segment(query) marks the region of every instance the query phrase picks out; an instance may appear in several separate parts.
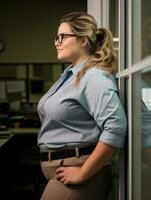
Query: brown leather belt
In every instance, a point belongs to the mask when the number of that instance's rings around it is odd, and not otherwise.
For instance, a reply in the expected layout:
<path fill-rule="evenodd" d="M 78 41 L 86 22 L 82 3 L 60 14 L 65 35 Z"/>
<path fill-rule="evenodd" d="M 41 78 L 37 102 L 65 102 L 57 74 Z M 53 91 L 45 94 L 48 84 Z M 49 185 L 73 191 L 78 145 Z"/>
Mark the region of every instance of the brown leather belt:
<path fill-rule="evenodd" d="M 63 149 L 57 150 L 53 151 L 55 150 L 41 151 L 40 154 L 40 161 L 50 161 L 54 160 L 67 158 L 72 157 L 79 157 L 83 155 L 89 155 L 94 150 L 95 146 L 94 144 L 94 146 L 84 147 L 75 147 L 71 149 Z"/>

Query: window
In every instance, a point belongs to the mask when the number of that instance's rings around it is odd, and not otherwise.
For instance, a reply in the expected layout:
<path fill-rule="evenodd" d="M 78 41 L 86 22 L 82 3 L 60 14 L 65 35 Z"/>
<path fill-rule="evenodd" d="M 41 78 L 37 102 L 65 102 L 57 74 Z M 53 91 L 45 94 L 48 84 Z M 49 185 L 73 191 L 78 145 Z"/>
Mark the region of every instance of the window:
<path fill-rule="evenodd" d="M 149 0 L 136 0 L 132 1 L 132 21 L 131 25 L 132 29 L 132 55 L 133 53 L 132 59 L 132 63 L 135 63 L 151 54 L 151 14 L 150 9 L 151 11 L 151 5 Z"/>

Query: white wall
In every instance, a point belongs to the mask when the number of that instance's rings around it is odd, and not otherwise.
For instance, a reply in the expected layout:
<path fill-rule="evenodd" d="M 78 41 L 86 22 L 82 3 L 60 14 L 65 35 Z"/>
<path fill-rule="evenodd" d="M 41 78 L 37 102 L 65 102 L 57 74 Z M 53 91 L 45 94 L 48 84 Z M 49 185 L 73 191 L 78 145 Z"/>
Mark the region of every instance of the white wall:
<path fill-rule="evenodd" d="M 93 15 L 96 21 L 97 21 L 98 27 L 103 27 L 101 26 L 109 28 L 109 0 L 87 0 L 87 10 L 89 14 Z"/>

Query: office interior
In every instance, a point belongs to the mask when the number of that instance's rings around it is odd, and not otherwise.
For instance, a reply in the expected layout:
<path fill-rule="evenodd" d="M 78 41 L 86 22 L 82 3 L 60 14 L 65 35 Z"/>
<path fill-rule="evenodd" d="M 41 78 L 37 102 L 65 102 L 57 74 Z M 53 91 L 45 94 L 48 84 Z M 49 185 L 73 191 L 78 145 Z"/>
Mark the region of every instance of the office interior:
<path fill-rule="evenodd" d="M 46 182 L 41 171 L 39 163 L 39 150 L 37 146 L 37 135 L 40 127 L 40 123 L 37 111 L 37 104 L 40 98 L 54 83 L 69 63 L 61 62 L 57 60 L 54 44 L 54 37 L 56 34 L 60 18 L 65 14 L 74 11 L 84 11 L 92 14 L 95 18 L 99 27 L 107 27 L 112 31 L 114 39 L 114 49 L 118 59 L 118 69 L 117 78 L 119 90 L 119 95 L 126 112 L 128 120 L 128 132 L 125 147 L 112 159 L 113 185 L 112 190 L 107 200 L 151 200 L 151 194 L 150 186 L 151 182 L 151 12 L 150 14 L 151 7 L 150 0 L 69 0 L 0 0 L 0 105 L 0 181 L 1 199 L 7 200 L 12 199 L 30 199 L 35 200 L 39 199 Z"/>

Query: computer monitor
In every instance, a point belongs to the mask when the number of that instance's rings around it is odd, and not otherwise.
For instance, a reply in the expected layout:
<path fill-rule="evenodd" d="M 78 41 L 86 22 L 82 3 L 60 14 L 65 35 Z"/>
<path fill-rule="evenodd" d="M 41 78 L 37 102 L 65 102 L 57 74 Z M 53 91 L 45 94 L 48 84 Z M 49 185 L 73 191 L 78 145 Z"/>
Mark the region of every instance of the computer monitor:
<path fill-rule="evenodd" d="M 34 94 L 40 94 L 44 92 L 44 81 L 41 79 L 36 79 L 38 80 L 34 79 L 36 80 L 31 80 L 31 93 Z"/>

